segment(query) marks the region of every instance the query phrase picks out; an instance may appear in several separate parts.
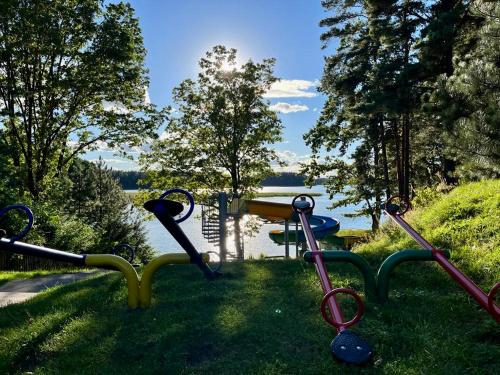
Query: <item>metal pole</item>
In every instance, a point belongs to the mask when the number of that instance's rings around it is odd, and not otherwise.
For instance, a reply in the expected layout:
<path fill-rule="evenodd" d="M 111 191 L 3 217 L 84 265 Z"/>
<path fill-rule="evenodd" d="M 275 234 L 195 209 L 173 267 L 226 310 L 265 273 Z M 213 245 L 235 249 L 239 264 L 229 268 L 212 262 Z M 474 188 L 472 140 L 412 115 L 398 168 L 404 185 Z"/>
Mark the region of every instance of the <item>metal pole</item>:
<path fill-rule="evenodd" d="M 500 321 L 500 316 L 498 313 L 498 309 L 494 304 L 491 308 L 488 295 L 474 283 L 474 282 L 448 261 L 442 251 L 435 248 L 426 240 L 398 214 L 393 214 L 386 210 L 386 212 L 390 218 L 403 228 L 411 237 L 425 249 L 432 251 L 435 260 L 464 290 L 478 302 L 478 304 L 491 314 L 497 321 Z"/>
<path fill-rule="evenodd" d="M 299 256 L 299 250 L 298 233 L 298 222 L 296 222 L 295 229 L 295 240 L 296 254 L 296 258 L 300 257 Z"/>
<path fill-rule="evenodd" d="M 325 295 L 333 290 L 333 288 L 328 275 L 325 264 L 323 262 L 321 253 L 320 253 L 315 240 L 314 235 L 309 225 L 308 226 L 306 212 L 298 212 L 301 221 L 304 233 L 306 237 L 307 243 L 313 256 L 316 270 L 320 279 L 323 291 Z M 339 305 L 335 297 L 334 296 L 328 299 L 327 303 L 334 320 L 340 323 L 344 322 L 344 318 Z M 343 331 L 347 328 L 341 325 L 337 329 L 339 333 Z"/>
<path fill-rule="evenodd" d="M 285 258 L 289 258 L 289 221 L 287 220 L 285 220 L 285 234 L 284 232 L 285 240 Z"/>
<path fill-rule="evenodd" d="M 219 216 L 219 250 L 222 261 L 227 261 L 226 235 L 226 229 L 227 207 L 227 194 L 224 192 L 218 192 Z"/>

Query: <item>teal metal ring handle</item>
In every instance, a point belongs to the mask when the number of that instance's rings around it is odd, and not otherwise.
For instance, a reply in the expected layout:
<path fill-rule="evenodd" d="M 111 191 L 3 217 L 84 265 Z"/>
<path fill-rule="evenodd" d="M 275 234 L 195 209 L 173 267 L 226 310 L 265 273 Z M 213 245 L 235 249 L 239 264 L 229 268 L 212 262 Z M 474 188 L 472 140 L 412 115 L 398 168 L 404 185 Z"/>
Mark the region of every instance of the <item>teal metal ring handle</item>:
<path fill-rule="evenodd" d="M 294 197 L 291 204 L 293 209 L 296 213 L 302 212 L 309 213 L 313 211 L 315 206 L 315 201 L 313 197 L 311 195 L 307 194 L 301 194 Z M 307 199 L 305 198 L 309 198 L 311 202 L 311 204 L 305 200 Z M 302 199 L 298 201 L 299 198 Z"/>
<path fill-rule="evenodd" d="M 214 268 L 212 268 L 213 272 L 219 272 L 222 267 L 223 261 L 222 263 L 222 258 L 218 252 L 214 251 L 207 251 L 206 254 L 215 254 L 219 259 L 217 266 Z"/>
<path fill-rule="evenodd" d="M 130 257 L 127 259 L 126 260 L 130 263 L 132 263 L 135 258 L 135 250 L 131 245 L 123 243 L 124 244 L 120 244 L 114 247 L 111 252 L 112 255 L 118 255 L 117 253 L 119 249 L 125 249 L 129 251 L 130 253 Z"/>
<path fill-rule="evenodd" d="M 388 213 L 392 215 L 397 215 L 402 216 L 410 209 L 411 205 L 408 199 L 402 197 L 397 195 L 390 197 L 384 205 L 384 210 Z M 391 203 L 396 199 L 398 199 L 399 198 L 401 203 L 403 203 L 403 205 L 398 205 Z"/>

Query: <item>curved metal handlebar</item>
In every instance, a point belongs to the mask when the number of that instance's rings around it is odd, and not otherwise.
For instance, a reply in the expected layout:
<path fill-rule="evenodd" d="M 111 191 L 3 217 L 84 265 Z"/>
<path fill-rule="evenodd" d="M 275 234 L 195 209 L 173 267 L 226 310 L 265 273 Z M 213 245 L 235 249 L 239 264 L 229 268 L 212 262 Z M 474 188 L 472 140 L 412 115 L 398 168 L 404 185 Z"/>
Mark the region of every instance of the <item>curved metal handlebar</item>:
<path fill-rule="evenodd" d="M 331 325 L 338 329 L 338 328 L 343 327 L 347 328 L 353 325 L 358 322 L 361 318 L 365 310 L 365 306 L 361 298 L 354 290 L 346 288 L 336 288 L 327 293 L 323 298 L 321 303 L 320 310 L 324 320 Z M 350 320 L 346 322 L 338 322 L 332 319 L 332 317 L 327 313 L 326 309 L 327 303 L 330 298 L 334 298 L 335 295 L 341 293 L 351 295 L 357 303 L 357 310 L 355 316 Z"/>
<path fill-rule="evenodd" d="M 10 239 L 10 242 L 13 242 L 18 241 L 25 237 L 31 229 L 33 225 L 34 221 L 34 217 L 32 212 L 30 208 L 25 205 L 20 204 L 16 204 L 14 205 L 10 205 L 0 210 L 0 218 L 1 218 L 6 215 L 8 211 L 14 210 L 18 210 L 23 211 L 27 214 L 28 218 L 28 223 L 24 229 L 18 234 Z"/>
<path fill-rule="evenodd" d="M 312 196 L 307 194 L 300 194 L 295 197 L 292 201 L 292 207 L 295 213 L 303 212 L 307 213 L 312 212 L 315 206 L 315 202 Z M 304 207 L 300 207 L 300 202 L 305 202 L 305 200 L 302 200 L 298 202 L 296 201 L 300 198 L 309 198 L 311 202 L 310 206 L 308 201 L 306 206 L 304 203 Z"/>
<path fill-rule="evenodd" d="M 130 256 L 128 259 L 124 258 L 130 263 L 132 263 L 135 258 L 135 250 L 131 245 L 127 244 L 119 244 L 112 249 L 111 254 L 116 255 L 119 249 L 126 249 L 130 251 Z"/>
<path fill-rule="evenodd" d="M 193 196 L 187 191 L 182 189 L 174 188 L 176 189 L 171 189 L 166 191 L 161 195 L 159 199 L 165 199 L 168 195 L 176 193 L 180 193 L 186 196 L 189 202 L 190 206 L 187 213 L 183 216 L 181 218 L 174 220 L 177 222 L 175 223 L 180 223 L 186 220 L 193 213 L 195 204 Z"/>
<path fill-rule="evenodd" d="M 398 196 L 400 195 L 397 195 L 390 197 L 385 204 L 385 209 L 389 214 L 403 216 L 411 207 L 411 205 L 408 199 L 404 197 Z M 400 199 L 400 204 L 399 206 L 391 203 L 396 199 Z"/>

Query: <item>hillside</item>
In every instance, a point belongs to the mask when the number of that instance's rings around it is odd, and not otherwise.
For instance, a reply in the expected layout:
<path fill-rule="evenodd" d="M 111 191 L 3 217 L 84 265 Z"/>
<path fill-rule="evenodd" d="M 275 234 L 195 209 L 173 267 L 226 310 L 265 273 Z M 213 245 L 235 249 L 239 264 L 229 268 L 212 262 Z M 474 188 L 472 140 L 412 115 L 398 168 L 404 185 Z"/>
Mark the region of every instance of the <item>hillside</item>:
<path fill-rule="evenodd" d="M 451 260 L 459 266 L 473 278 L 487 287 L 491 287 L 493 282 L 500 280 L 500 180 L 491 180 L 467 184 L 456 188 L 448 194 L 437 194 L 427 190 L 420 194 L 415 201 L 415 210 L 405 215 L 405 219 L 430 242 L 437 247 L 451 250 Z M 381 229 L 380 233 L 369 243 L 360 245 L 355 251 L 372 258 L 381 259 L 396 250 L 411 248 L 418 248 L 417 244 L 404 232 L 389 220 Z"/>

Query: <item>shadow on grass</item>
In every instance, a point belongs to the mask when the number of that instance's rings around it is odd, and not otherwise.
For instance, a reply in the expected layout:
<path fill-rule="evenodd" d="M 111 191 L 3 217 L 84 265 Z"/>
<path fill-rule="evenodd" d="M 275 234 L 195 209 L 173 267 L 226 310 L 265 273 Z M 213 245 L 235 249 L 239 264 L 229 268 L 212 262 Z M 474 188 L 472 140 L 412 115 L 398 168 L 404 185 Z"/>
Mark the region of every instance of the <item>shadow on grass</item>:
<path fill-rule="evenodd" d="M 336 332 L 321 319 L 319 309 L 322 293 L 313 266 L 299 261 L 283 261 L 277 260 L 227 264 L 222 279 L 211 282 L 204 280 L 198 269 L 192 266 L 169 266 L 158 270 L 153 287 L 153 303 L 150 309 L 132 311 L 126 308 L 126 283 L 117 275 L 107 275 L 52 290 L 25 304 L 1 309 L 0 373 L 35 371 L 50 373 L 108 374 L 149 373 L 176 374 L 321 374 L 344 373 L 493 373 L 498 364 L 498 327 L 456 288 L 442 271 L 429 264 L 407 264 L 397 269 L 391 284 L 391 302 L 383 306 L 369 304 L 364 318 L 354 329 L 373 345 L 376 353 L 374 362 L 365 368 L 356 368 L 338 364 L 331 359 L 329 345 Z M 350 265 L 333 265 L 328 265 L 334 286 L 350 286 L 361 293 L 362 287 L 361 275 Z M 352 306 L 345 304 L 346 318 L 352 313 Z"/>

